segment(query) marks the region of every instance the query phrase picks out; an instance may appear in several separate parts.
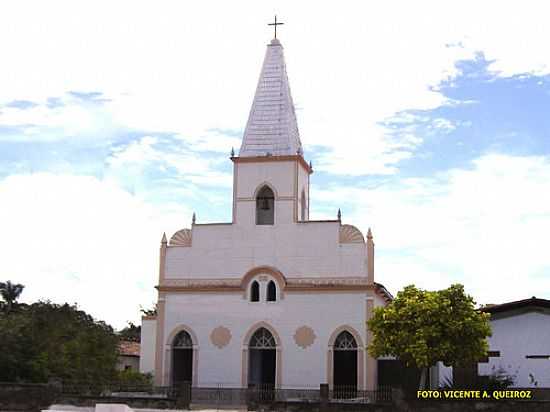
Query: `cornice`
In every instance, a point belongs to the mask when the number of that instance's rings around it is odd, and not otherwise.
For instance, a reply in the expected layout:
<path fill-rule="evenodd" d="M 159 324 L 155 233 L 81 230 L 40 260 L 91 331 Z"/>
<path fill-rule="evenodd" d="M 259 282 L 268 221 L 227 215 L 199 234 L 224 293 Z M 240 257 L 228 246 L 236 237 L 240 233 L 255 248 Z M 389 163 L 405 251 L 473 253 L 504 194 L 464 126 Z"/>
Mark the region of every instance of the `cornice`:
<path fill-rule="evenodd" d="M 284 155 L 280 156 L 244 156 L 240 157 L 234 156 L 230 158 L 234 163 L 250 163 L 273 162 L 297 161 L 304 169 L 308 174 L 312 174 L 313 170 L 301 155 Z"/>

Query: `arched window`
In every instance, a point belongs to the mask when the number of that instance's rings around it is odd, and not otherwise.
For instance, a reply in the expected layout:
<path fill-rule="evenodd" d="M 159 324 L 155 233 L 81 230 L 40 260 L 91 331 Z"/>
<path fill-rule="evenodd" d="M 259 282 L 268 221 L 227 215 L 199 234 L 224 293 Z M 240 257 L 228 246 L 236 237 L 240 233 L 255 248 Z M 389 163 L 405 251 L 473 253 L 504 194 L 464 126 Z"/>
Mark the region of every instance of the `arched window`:
<path fill-rule="evenodd" d="M 251 285 L 250 296 L 250 300 L 253 302 L 259 302 L 260 298 L 260 293 L 259 284 L 257 281 L 253 281 Z"/>
<path fill-rule="evenodd" d="M 174 349 L 191 349 L 193 348 L 193 344 L 192 339 L 187 331 L 183 330 L 177 334 L 172 343 L 173 350 Z"/>
<path fill-rule="evenodd" d="M 302 189 L 301 198 L 301 221 L 305 221 L 306 219 L 306 209 L 307 209 L 305 193 L 304 189 Z"/>
<path fill-rule="evenodd" d="M 276 342 L 273 336 L 270 331 L 262 327 L 257 330 L 252 336 L 249 343 L 249 349 L 276 349 Z"/>
<path fill-rule="evenodd" d="M 267 301 L 276 301 L 276 286 L 274 281 L 272 280 L 268 282 L 267 289 Z"/>
<path fill-rule="evenodd" d="M 357 344 L 355 339 L 352 334 L 347 331 L 342 331 L 338 336 L 336 340 L 334 345 L 334 349 L 335 351 L 346 350 L 356 350 L 357 348 Z"/>
<path fill-rule="evenodd" d="M 256 203 L 256 224 L 261 225 L 274 225 L 274 193 L 268 186 L 264 186 L 257 194 Z"/>

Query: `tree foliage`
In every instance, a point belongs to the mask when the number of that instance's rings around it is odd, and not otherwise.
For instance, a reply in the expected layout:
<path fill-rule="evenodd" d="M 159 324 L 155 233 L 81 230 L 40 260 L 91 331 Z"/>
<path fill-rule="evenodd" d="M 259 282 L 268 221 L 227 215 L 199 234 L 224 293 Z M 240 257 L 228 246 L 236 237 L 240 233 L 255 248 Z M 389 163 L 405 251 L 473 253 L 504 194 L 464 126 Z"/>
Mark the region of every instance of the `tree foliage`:
<path fill-rule="evenodd" d="M 0 315 L 0 381 L 44 382 L 51 378 L 59 378 L 70 381 L 89 381 L 104 382 L 113 379 L 117 360 L 118 338 L 111 327 L 103 322 L 96 321 L 85 312 L 80 310 L 74 305 L 59 305 L 48 302 L 37 302 Z"/>
<path fill-rule="evenodd" d="M 369 353 L 374 357 L 389 355 L 397 357 L 408 366 L 413 366 L 423 369 L 430 367 L 441 361 L 447 366 L 452 365 L 460 366 L 477 361 L 486 355 L 488 347 L 486 338 L 492 334 L 488 320 L 489 315 L 475 310 L 473 298 L 465 294 L 463 286 L 456 283 L 447 289 L 436 291 L 427 291 L 418 289 L 412 285 L 405 287 L 386 308 L 375 308 L 374 315 L 368 322 L 368 326 L 373 333 L 374 337 L 368 348 Z"/>
<path fill-rule="evenodd" d="M 140 342 L 141 336 L 141 326 L 138 326 L 131 322 L 128 322 L 128 326 L 127 326 L 118 332 L 119 338 L 122 340 L 136 342 Z"/>
<path fill-rule="evenodd" d="M 141 307 L 140 306 L 140 311 L 143 315 L 148 316 L 156 316 L 157 314 L 157 305 L 155 304 L 153 304 L 152 308 L 148 309 Z"/>
<path fill-rule="evenodd" d="M 127 370 L 118 371 L 116 378 L 116 381 L 122 386 L 127 386 L 129 387 L 134 386 L 143 388 L 148 387 L 153 388 L 153 378 L 152 374 L 148 373 L 145 374 L 131 369 L 125 369 Z"/>
<path fill-rule="evenodd" d="M 16 301 L 19 297 L 24 289 L 24 285 L 19 284 L 15 284 L 8 280 L 7 282 L 0 282 L 0 295 L 5 303 L 2 307 L 5 307 L 6 311 L 10 312 L 12 308 L 16 303 Z"/>

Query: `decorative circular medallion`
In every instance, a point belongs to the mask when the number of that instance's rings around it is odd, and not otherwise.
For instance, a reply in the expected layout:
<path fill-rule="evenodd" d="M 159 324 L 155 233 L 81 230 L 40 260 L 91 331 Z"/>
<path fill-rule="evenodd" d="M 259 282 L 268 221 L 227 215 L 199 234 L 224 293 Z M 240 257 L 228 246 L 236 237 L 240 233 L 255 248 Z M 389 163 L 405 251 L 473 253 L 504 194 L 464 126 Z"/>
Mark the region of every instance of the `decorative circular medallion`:
<path fill-rule="evenodd" d="M 296 331 L 294 335 L 294 339 L 296 344 L 300 347 L 304 349 L 313 344 L 316 337 L 314 330 L 307 326 L 300 326 Z"/>
<path fill-rule="evenodd" d="M 226 346 L 230 342 L 231 338 L 231 333 L 229 329 L 223 326 L 219 326 L 212 330 L 210 335 L 210 339 L 213 345 L 214 345 L 220 349 Z"/>

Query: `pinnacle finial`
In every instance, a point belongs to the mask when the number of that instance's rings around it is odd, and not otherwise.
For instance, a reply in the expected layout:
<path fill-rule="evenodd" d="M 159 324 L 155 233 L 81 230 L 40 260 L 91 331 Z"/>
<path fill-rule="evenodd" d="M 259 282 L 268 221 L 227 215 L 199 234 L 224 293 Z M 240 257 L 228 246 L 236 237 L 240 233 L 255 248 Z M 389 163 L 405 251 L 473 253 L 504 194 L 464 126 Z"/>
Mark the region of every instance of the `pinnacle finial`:
<path fill-rule="evenodd" d="M 370 226 L 368 229 L 367 235 L 367 239 L 372 240 L 373 238 L 372 232 Z"/>
<path fill-rule="evenodd" d="M 232 159 L 235 155 L 235 152 L 233 147 L 232 146 L 231 151 L 230 155 Z"/>
<path fill-rule="evenodd" d="M 196 216 L 195 212 L 193 212 L 192 219 L 192 224 L 195 224 L 196 222 Z"/>
<path fill-rule="evenodd" d="M 341 220 L 341 214 L 342 216 L 340 208 L 338 209 L 337 218 L 340 222 Z"/>
<path fill-rule="evenodd" d="M 278 25 L 282 25 L 285 24 L 277 21 L 277 17 L 275 14 L 274 23 L 269 23 L 268 26 L 274 26 L 274 39 L 277 39 L 277 27 Z"/>
<path fill-rule="evenodd" d="M 167 240 L 166 233 L 164 232 L 161 240 L 161 244 L 166 244 L 167 242 Z"/>
<path fill-rule="evenodd" d="M 312 171 L 313 170 L 312 163 L 311 159 L 309 162 L 309 167 Z"/>

